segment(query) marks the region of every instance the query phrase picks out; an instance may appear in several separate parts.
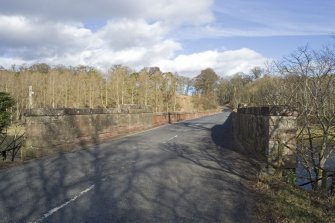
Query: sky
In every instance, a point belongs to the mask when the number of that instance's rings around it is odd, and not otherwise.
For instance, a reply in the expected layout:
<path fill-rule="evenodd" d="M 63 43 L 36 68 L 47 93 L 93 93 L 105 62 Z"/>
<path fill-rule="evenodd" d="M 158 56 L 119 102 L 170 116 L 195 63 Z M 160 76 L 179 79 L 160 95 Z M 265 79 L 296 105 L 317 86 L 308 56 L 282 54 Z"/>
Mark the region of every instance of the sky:
<path fill-rule="evenodd" d="M 335 24 L 335 0 L 194 0 L 56 0 L 1 0 L 0 15 L 0 66 L 8 68 L 13 64 L 17 65 L 39 63 L 74 66 L 81 65 L 93 66 L 105 72 L 115 64 L 121 64 L 136 70 L 146 67 L 160 67 L 163 72 L 176 72 L 181 75 L 193 77 L 208 67 L 212 68 L 221 76 L 228 76 L 240 72 L 248 73 L 252 67 L 263 66 L 268 61 L 277 60 L 292 53 L 296 48 L 307 44 L 312 48 L 320 48 L 327 44 L 334 44 Z"/>

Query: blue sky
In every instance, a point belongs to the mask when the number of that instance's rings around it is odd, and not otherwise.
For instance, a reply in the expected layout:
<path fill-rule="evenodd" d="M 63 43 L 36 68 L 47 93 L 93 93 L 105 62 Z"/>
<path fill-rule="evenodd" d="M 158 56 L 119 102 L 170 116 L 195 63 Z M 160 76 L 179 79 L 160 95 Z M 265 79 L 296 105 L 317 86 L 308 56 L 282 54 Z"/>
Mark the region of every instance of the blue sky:
<path fill-rule="evenodd" d="M 80 65 L 94 66 L 104 71 L 115 64 L 123 64 L 136 70 L 149 66 L 158 66 L 164 71 L 170 71 L 191 77 L 197 75 L 203 68 L 212 67 L 222 76 L 232 75 L 237 72 L 248 72 L 253 66 L 263 66 L 266 61 L 276 60 L 290 53 L 300 46 L 307 44 L 313 48 L 319 48 L 327 44 L 334 44 L 335 39 L 330 36 L 335 33 L 335 0 L 280 0 L 186 0 L 182 1 L 172 0 L 97 0 L 93 1 L 71 0 L 32 0 L 28 1 L 16 0 L 3 0 L 0 10 L 0 66 L 8 67 L 12 64 L 28 64 L 44 62 L 49 64 Z"/>
<path fill-rule="evenodd" d="M 230 1 L 227 0 L 223 1 L 215 1 L 213 8 L 215 19 L 209 26 L 215 30 L 213 34 L 204 34 L 194 38 L 188 36 L 183 39 L 184 48 L 187 53 L 206 49 L 233 50 L 241 48 L 250 48 L 270 58 L 279 59 L 288 54 L 298 47 L 307 44 L 313 48 L 320 48 L 325 45 L 334 43 L 334 40 L 331 36 L 335 34 L 335 18 L 334 14 L 335 6 L 335 1 L 295 0 L 291 1 L 265 0 L 258 0 L 248 1 L 234 0 Z"/>
<path fill-rule="evenodd" d="M 199 51 L 203 51 L 207 49 L 230 50 L 234 50 L 242 48 L 249 48 L 254 50 L 269 58 L 280 60 L 282 57 L 287 56 L 300 46 L 308 45 L 310 47 L 314 49 L 319 49 L 324 46 L 333 44 L 334 40 L 330 35 L 315 35 L 297 36 L 293 35 L 291 36 L 281 36 L 247 37 L 225 37 L 215 38 L 196 40 L 185 40 L 183 45 L 185 53 L 190 53 Z"/>

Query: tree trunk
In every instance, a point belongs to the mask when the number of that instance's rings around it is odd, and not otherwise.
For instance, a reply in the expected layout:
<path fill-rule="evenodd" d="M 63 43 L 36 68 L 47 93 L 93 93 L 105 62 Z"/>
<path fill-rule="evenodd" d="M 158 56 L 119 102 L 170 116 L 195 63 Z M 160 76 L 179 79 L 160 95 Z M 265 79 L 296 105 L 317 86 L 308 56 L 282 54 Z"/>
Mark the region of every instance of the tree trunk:
<path fill-rule="evenodd" d="M 107 80 L 106 78 L 105 89 L 105 104 L 107 108 L 108 106 L 108 89 L 107 84 Z"/>
<path fill-rule="evenodd" d="M 335 195 L 335 169 L 334 167 L 333 173 L 331 187 L 331 194 L 334 195 Z"/>
<path fill-rule="evenodd" d="M 52 107 L 55 108 L 55 84 L 53 79 L 52 84 Z"/>

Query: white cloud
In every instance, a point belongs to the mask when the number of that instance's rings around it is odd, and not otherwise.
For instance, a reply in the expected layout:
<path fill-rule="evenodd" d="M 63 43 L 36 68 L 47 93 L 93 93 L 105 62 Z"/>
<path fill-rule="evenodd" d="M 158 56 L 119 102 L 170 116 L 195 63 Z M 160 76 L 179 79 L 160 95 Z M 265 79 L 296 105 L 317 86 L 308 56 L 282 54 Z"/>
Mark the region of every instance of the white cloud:
<path fill-rule="evenodd" d="M 52 57 L 57 55 L 61 55 L 66 52 L 72 52 L 80 48 L 88 42 L 92 41 L 92 32 L 89 30 L 84 28 L 80 23 L 68 24 L 47 21 L 35 18 L 28 18 L 21 16 L 0 16 L 0 52 L 3 56 L 10 57 L 18 57 L 27 60 L 43 59 L 48 57 Z"/>
<path fill-rule="evenodd" d="M 316 26 L 304 24 L 299 25 L 289 24 L 285 24 L 283 23 L 275 27 L 274 25 L 270 27 L 266 26 L 260 27 L 248 27 L 244 28 L 230 27 L 222 27 L 219 25 L 211 24 L 203 26 L 192 26 L 178 31 L 175 35 L 183 39 L 206 39 L 225 37 L 265 37 L 288 36 L 299 36 L 322 35 L 329 34 L 334 32 L 334 28 L 330 26 L 321 26 L 323 25 Z"/>
<path fill-rule="evenodd" d="M 19 58 L 15 58 L 11 57 L 11 58 L 0 57 L 0 67 L 3 67 L 8 69 L 11 68 L 12 65 L 22 65 L 27 63 L 28 62 Z"/>
<path fill-rule="evenodd" d="M 159 0 L 161 1 L 153 0 L 144 0 L 147 6 L 145 10 L 151 17 L 156 18 L 167 20 L 168 22 L 179 23 L 184 22 L 182 23 L 199 24 L 205 24 L 214 20 L 214 17 L 210 8 L 214 2 L 214 0 L 196 0 L 198 1 L 190 0 L 175 1 L 169 0 Z"/>
<path fill-rule="evenodd" d="M 222 76 L 229 75 L 242 71 L 246 72 L 252 67 L 262 65 L 266 60 L 263 56 L 252 50 L 244 48 L 244 49 L 229 51 L 208 51 L 186 55 L 175 56 L 181 48 L 181 44 L 174 40 L 166 37 L 169 30 L 159 22 L 150 24 L 143 20 L 133 20 L 127 19 L 111 20 L 107 22 L 105 26 L 95 32 L 85 28 L 79 23 L 66 24 L 58 22 L 56 23 L 35 19 L 30 19 L 20 16 L 0 16 L 0 37 L 3 41 L 0 44 L 0 49 L 3 55 L 0 59 L 0 65 L 8 67 L 12 64 L 32 63 L 43 62 L 54 65 L 61 64 L 74 66 L 79 64 L 93 66 L 106 70 L 114 64 L 122 64 L 135 69 L 140 69 L 146 66 L 159 66 L 164 71 L 168 71 L 177 72 L 182 75 L 195 76 L 203 69 L 210 67 L 214 69 Z M 5 25 L 10 23 L 10 27 Z M 21 36 L 25 38 L 18 38 Z"/>
<path fill-rule="evenodd" d="M 204 36 L 208 37 L 245 36 L 243 37 L 284 36 L 290 36 L 323 35 L 327 35 L 334 32 L 335 25 L 334 21 L 333 10 L 335 6 L 335 1 L 331 0 L 326 0 L 322 1 L 316 0 L 296 0 L 289 3 L 282 1 L 274 1 L 254 0 L 250 1 L 242 0 L 224 0 L 220 1 L 216 1 L 213 10 L 223 18 L 208 26 L 202 27 L 195 32 L 206 34 Z"/>
<path fill-rule="evenodd" d="M 146 19 L 163 20 L 169 23 L 205 23 L 211 21 L 213 18 L 210 8 L 214 1 L 212 0 L 185 0 L 181 1 L 165 0 L 97 0 L 93 1 L 83 0 L 56 0 L 31 0 L 27 1 L 17 0 L 12 0 L 1 4 L 0 14 L 9 15 L 37 16 L 57 21 L 72 20 L 76 21 L 95 20 L 105 20 L 119 18 L 128 18 L 135 19 L 142 18 Z"/>
<path fill-rule="evenodd" d="M 185 55 L 176 55 L 182 51 L 182 43 L 171 38 L 180 28 L 190 27 L 183 33 L 188 33 L 194 36 L 204 37 L 204 33 L 210 36 L 216 36 L 220 35 L 221 30 L 217 30 L 208 24 L 214 20 L 211 8 L 214 0 L 200 0 L 196 1 L 190 0 L 181 1 L 163 0 L 112 0 L 84 1 L 79 0 L 67 1 L 36 0 L 26 1 L 13 0 L 1 5 L 0 12 L 0 66 L 10 67 L 11 64 L 28 64 L 45 62 L 52 65 L 61 64 L 74 66 L 79 64 L 84 65 L 95 66 L 104 70 L 115 64 L 122 64 L 135 69 L 140 69 L 146 66 L 159 66 L 165 71 L 175 71 L 182 75 L 195 76 L 203 69 L 210 67 L 214 69 L 221 75 L 229 75 L 241 71 L 248 71 L 252 66 L 262 65 L 265 60 L 263 56 L 250 49 L 243 49 L 231 51 L 207 51 Z M 97 21 L 102 21 L 95 30 L 91 30 L 89 24 L 97 24 Z"/>
<path fill-rule="evenodd" d="M 113 49 L 122 49 L 137 46 L 149 47 L 154 42 L 158 42 L 162 40 L 163 36 L 167 33 L 167 29 L 163 28 L 159 22 L 156 22 L 152 24 L 148 24 L 143 20 L 136 20 L 122 19 L 120 20 L 116 20 L 110 21 L 100 30 L 96 33 L 97 37 L 104 40 L 103 44 Z"/>
<path fill-rule="evenodd" d="M 242 48 L 243 49 L 224 51 L 208 51 L 186 55 L 178 55 L 175 59 L 169 60 L 165 60 L 158 62 L 158 66 L 162 68 L 162 70 L 167 71 L 171 71 L 178 72 L 179 74 L 192 77 L 198 75 L 200 71 L 209 67 L 214 69 L 220 76 L 227 76 L 232 75 L 238 72 L 248 72 L 252 67 L 257 66 L 263 66 L 267 59 L 260 54 L 250 49 Z"/>
<path fill-rule="evenodd" d="M 140 68 L 144 66 L 148 66 L 155 61 L 169 58 L 173 56 L 175 52 L 181 48 L 180 43 L 165 37 L 167 30 L 158 22 L 150 24 L 143 20 L 139 20 L 121 19 L 108 21 L 106 25 L 95 32 L 85 28 L 79 23 L 68 24 L 57 22 L 55 23 L 38 19 L 29 19 L 22 16 L 0 16 L 0 55 L 2 55 L 0 62 L 8 67 L 8 64 L 14 57 L 13 62 L 18 62 L 20 61 L 28 63 L 45 62 L 51 64 L 78 65 L 78 64 L 94 66 L 99 68 L 106 69 L 115 64 L 123 64 L 135 68 Z"/>

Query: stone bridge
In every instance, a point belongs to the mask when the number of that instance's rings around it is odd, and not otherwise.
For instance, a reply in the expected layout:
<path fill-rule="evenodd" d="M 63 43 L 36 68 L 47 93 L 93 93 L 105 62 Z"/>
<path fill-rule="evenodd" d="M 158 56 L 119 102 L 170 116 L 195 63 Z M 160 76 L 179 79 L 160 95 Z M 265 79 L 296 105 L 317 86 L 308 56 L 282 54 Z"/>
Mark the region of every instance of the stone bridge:
<path fill-rule="evenodd" d="M 177 222 L 251 222 L 251 213 L 253 202 L 250 189 L 250 180 L 255 180 L 259 167 L 258 163 L 249 157 L 251 153 L 260 155 L 267 158 L 269 164 L 267 169 L 281 165 L 290 165 L 289 159 L 294 153 L 294 143 L 295 113 L 280 107 L 253 108 L 239 109 L 236 114 L 226 110 L 222 112 L 188 113 L 170 113 L 154 114 L 147 108 L 140 106 L 127 106 L 120 110 L 106 109 L 58 109 L 54 110 L 36 109 L 27 111 L 26 115 L 27 147 L 21 152 L 26 159 L 55 153 L 54 155 L 34 160 L 6 170 L 0 170 L 0 216 L 1 222 Z M 127 133 L 150 129 L 158 126 L 154 129 L 131 135 Z M 68 151 L 78 149 L 74 152 L 66 153 L 58 151 Z M 109 140 L 116 137 L 121 138 Z"/>
<path fill-rule="evenodd" d="M 181 112 L 161 113 L 152 113 L 150 108 L 139 105 L 124 105 L 119 110 L 113 109 L 73 109 L 69 108 L 61 109 L 33 109 L 27 110 L 25 114 L 26 120 L 26 150 L 27 158 L 33 157 L 37 157 L 54 153 L 58 151 L 68 151 L 74 149 L 78 144 L 103 142 L 109 139 L 118 137 L 123 135 L 148 129 L 162 125 L 206 116 L 218 113 L 217 111 L 190 113 Z M 294 109 L 286 106 L 265 106 L 263 107 L 242 107 L 238 108 L 237 112 L 232 112 L 233 123 L 233 127 L 236 143 L 242 147 L 250 153 L 259 154 L 266 158 L 269 165 L 268 170 L 278 167 L 295 168 L 295 162 L 296 133 L 297 127 L 296 121 L 297 113 Z"/>

